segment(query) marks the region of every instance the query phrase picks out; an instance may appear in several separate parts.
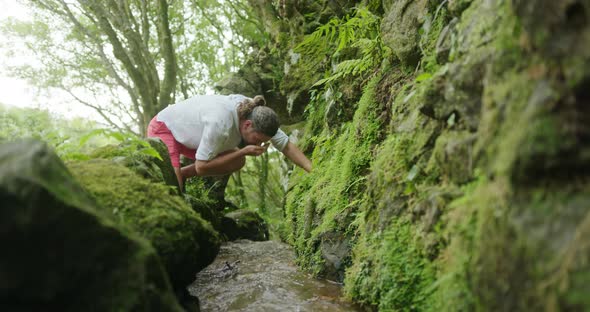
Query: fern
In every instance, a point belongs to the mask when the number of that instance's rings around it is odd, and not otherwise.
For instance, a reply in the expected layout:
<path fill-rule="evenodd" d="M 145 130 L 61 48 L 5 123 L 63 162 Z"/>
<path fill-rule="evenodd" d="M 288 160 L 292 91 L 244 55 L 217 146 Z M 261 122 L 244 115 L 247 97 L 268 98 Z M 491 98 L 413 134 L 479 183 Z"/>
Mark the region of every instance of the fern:
<path fill-rule="evenodd" d="M 319 59 L 330 56 L 333 62 L 338 62 L 334 67 L 325 74 L 326 77 L 316 82 L 313 86 L 316 87 L 333 83 L 336 81 L 349 76 L 358 76 L 363 74 L 379 65 L 382 59 L 386 58 L 387 49 L 383 44 L 379 33 L 380 19 L 365 8 L 357 8 L 352 17 L 348 15 L 341 19 L 337 18 L 333 18 L 326 24 L 321 26 L 311 34 L 305 37 L 301 43 L 295 49 L 296 52 Z M 340 57 L 341 52 L 349 47 L 358 49 L 357 58 L 338 61 Z"/>

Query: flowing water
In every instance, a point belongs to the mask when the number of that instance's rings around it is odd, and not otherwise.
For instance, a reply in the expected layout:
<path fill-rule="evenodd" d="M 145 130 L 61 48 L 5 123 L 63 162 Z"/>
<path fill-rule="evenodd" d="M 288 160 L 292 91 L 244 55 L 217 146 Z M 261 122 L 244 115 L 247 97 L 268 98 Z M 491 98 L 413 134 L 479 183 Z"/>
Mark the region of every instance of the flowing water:
<path fill-rule="evenodd" d="M 214 262 L 198 274 L 196 280 L 187 288 L 191 294 L 198 297 L 201 305 L 201 311 L 360 311 L 359 309 L 341 299 L 340 285 L 317 279 L 299 271 L 294 263 L 295 257 L 289 246 L 276 241 L 254 242 L 247 240 L 239 240 L 224 244 Z"/>

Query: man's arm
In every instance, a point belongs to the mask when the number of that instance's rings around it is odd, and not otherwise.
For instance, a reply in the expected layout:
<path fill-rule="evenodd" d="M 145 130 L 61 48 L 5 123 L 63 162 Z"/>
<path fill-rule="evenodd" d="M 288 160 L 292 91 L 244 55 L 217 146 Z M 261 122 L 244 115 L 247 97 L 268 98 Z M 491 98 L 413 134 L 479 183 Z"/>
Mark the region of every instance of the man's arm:
<path fill-rule="evenodd" d="M 312 168 L 312 166 L 311 162 L 299 149 L 296 145 L 290 142 L 288 142 L 288 143 L 282 152 L 285 156 L 295 163 L 298 166 L 302 168 L 307 172 L 311 172 Z"/>
<path fill-rule="evenodd" d="M 194 168 L 196 176 L 213 176 L 229 174 L 242 168 L 245 164 L 245 156 L 258 156 L 266 151 L 267 147 L 263 147 L 254 145 L 249 145 L 241 149 L 237 149 L 222 153 L 213 159 L 208 161 L 200 160 L 196 160 Z M 183 171 L 183 176 L 185 175 Z"/>

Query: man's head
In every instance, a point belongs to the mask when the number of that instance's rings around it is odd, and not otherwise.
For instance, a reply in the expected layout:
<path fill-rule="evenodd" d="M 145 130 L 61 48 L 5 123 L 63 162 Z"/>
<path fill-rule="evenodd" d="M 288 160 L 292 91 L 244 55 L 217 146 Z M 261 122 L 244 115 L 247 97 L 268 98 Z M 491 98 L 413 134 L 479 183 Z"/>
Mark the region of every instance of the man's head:
<path fill-rule="evenodd" d="M 265 106 L 265 102 L 263 96 L 257 96 L 252 99 L 245 99 L 240 105 L 238 109 L 238 114 L 240 118 L 240 130 L 242 137 L 247 144 L 259 145 L 262 143 L 267 141 L 277 133 L 280 124 L 278 116 L 273 110 Z"/>

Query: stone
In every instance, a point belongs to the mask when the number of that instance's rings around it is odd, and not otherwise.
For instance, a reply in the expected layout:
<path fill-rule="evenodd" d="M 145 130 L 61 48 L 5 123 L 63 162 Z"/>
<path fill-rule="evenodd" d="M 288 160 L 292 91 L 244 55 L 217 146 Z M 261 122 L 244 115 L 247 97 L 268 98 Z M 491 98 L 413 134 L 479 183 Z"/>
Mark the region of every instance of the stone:
<path fill-rule="evenodd" d="M 150 146 L 156 150 L 162 159 L 158 159 L 154 157 L 150 159 L 152 163 L 156 165 L 161 173 L 162 178 L 164 183 L 171 186 L 178 187 L 178 181 L 171 162 L 167 146 L 165 144 L 160 138 L 148 138 L 146 139 Z M 156 182 L 160 182 L 159 181 L 152 179 Z"/>
<path fill-rule="evenodd" d="M 171 163 L 167 147 L 160 138 L 147 138 L 146 142 L 157 151 L 161 158 L 159 159 L 133 147 L 128 143 L 122 143 L 118 145 L 109 145 L 96 149 L 89 154 L 90 158 L 111 159 L 117 163 L 129 168 L 143 177 L 157 183 L 161 182 L 173 187 L 178 188 L 178 182 Z"/>
<path fill-rule="evenodd" d="M 0 241 L 4 249 L 0 262 L 0 288 L 1 308 L 5 311 L 78 311 L 91 309 L 99 311 L 181 311 L 159 257 L 149 242 L 111 220 L 74 179 L 60 159 L 43 142 L 29 140 L 3 144 L 0 150 Z"/>
<path fill-rule="evenodd" d="M 350 240 L 342 233 L 334 231 L 324 233 L 319 236 L 320 242 L 319 248 L 324 262 L 323 267 L 322 276 L 327 279 L 338 282 L 343 282 L 346 265 L 350 260 L 351 254 Z"/>
<path fill-rule="evenodd" d="M 249 97 L 253 97 L 262 93 L 260 83 L 260 78 L 254 75 L 248 75 L 251 77 L 245 77 L 239 73 L 233 73 L 215 84 L 215 89 L 221 94 L 227 95 L 232 94 L 241 94 Z"/>
<path fill-rule="evenodd" d="M 422 113 L 437 120 L 449 122 L 449 118 L 461 128 L 465 128 L 473 131 L 477 130 L 481 113 L 483 88 L 483 81 L 488 67 L 486 67 L 494 52 L 492 49 L 483 48 L 473 56 L 458 60 L 446 65 L 433 76 L 433 78 L 424 85 L 421 93 L 422 99 L 422 106 L 420 110 Z"/>
<path fill-rule="evenodd" d="M 408 66 L 414 66 L 419 62 L 421 55 L 418 43 L 420 37 L 419 33 L 424 17 L 428 10 L 426 0 L 402 0 L 395 1 L 384 15 L 381 26 L 381 30 L 383 42 L 392 49 L 394 53 L 402 63 Z"/>
<path fill-rule="evenodd" d="M 251 97 L 258 95 L 263 95 L 266 101 L 266 105 L 274 110 L 277 114 L 282 124 L 292 124 L 302 120 L 305 106 L 309 100 L 309 96 L 306 91 L 299 89 L 296 91 L 297 97 L 291 97 L 292 92 L 283 90 L 279 91 L 277 89 L 280 78 L 275 71 L 280 71 L 278 63 L 279 61 L 264 51 L 258 51 L 258 53 L 252 53 L 248 58 L 245 65 L 240 69 L 238 73 L 230 74 L 215 85 L 215 90 L 221 94 L 242 94 Z"/>
<path fill-rule="evenodd" d="M 194 274 L 212 262 L 219 250 L 221 241 L 218 235 L 209 222 L 204 220 L 179 196 L 168 187 L 161 183 L 154 183 L 143 178 L 126 167 L 105 159 L 95 159 L 87 161 L 68 162 L 68 166 L 75 176 L 103 209 L 105 213 L 112 215 L 113 219 L 123 226 L 127 226 L 151 242 L 162 259 L 171 281 L 176 290 L 183 289 L 193 280 Z"/>
<path fill-rule="evenodd" d="M 256 241 L 263 241 L 268 240 L 269 236 L 268 226 L 259 214 L 253 211 L 244 209 L 240 209 L 229 213 L 224 216 L 221 221 L 222 233 L 225 234 L 228 240 L 245 239 Z"/>

